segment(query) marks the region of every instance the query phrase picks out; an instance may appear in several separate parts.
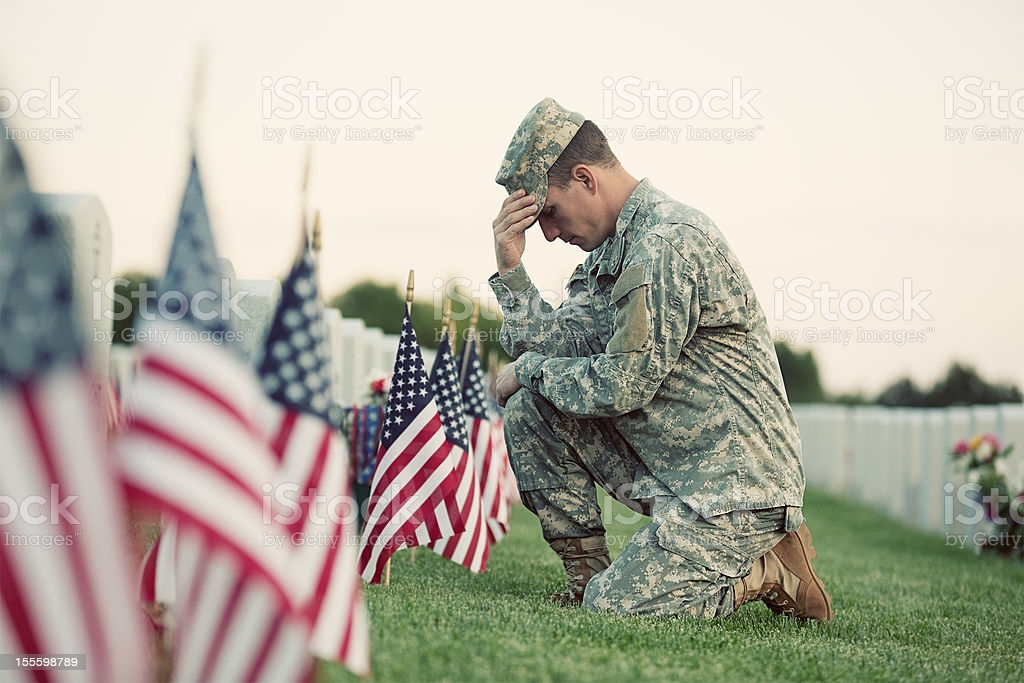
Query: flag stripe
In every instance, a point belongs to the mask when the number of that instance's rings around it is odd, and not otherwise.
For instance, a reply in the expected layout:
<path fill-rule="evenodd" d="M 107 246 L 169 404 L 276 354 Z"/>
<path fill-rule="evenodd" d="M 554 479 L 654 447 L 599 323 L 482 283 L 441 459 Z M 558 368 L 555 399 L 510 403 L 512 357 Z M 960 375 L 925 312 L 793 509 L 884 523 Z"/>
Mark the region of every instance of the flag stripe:
<path fill-rule="evenodd" d="M 231 621 L 234 620 L 240 597 L 245 584 L 244 575 L 236 573 L 234 582 L 229 590 L 225 604 L 220 614 L 219 623 L 213 634 L 199 680 L 203 681 L 214 680 L 211 676 L 211 672 L 221 655 L 221 650 L 226 639 Z"/>
<path fill-rule="evenodd" d="M 101 678 L 109 676 L 111 672 L 107 644 L 104 640 L 107 633 L 101 624 L 100 609 L 96 602 L 96 592 L 92 584 L 98 584 L 109 578 L 92 575 L 93 567 L 88 564 L 84 557 L 83 543 L 71 543 L 67 548 L 67 555 L 73 570 L 73 580 L 87 627 L 86 636 L 91 648 L 90 652 L 95 653 L 93 661 L 94 671 Z M 23 391 L 22 397 L 26 410 L 26 416 L 32 432 L 37 452 L 45 469 L 50 482 L 64 482 L 55 463 L 55 456 L 44 428 L 43 421 L 32 391 Z M 61 515 L 59 524 L 61 535 L 73 537 L 68 521 Z M 71 412 L 61 411 L 62 418 L 66 419 L 78 412 L 70 405 Z M 77 432 L 80 439 L 82 434 L 88 434 L 88 429 Z M 49 523 L 56 521 L 51 518 Z"/>
<path fill-rule="evenodd" d="M 224 480 L 234 486 L 239 494 L 249 498 L 254 502 L 259 503 L 259 495 L 238 477 L 236 470 L 227 468 L 213 456 L 201 449 L 186 442 L 175 432 L 166 430 L 152 423 L 145 417 L 138 417 L 133 426 L 136 432 L 151 439 L 163 442 L 165 447 L 175 456 L 188 456 L 206 469 L 211 470 Z"/>
<path fill-rule="evenodd" d="M 0 593 L 3 602 L 4 622 L 12 621 L 19 647 L 10 651 L 28 654 L 43 653 L 49 651 L 40 645 L 32 625 L 32 620 L 29 612 L 22 600 L 23 590 L 17 575 L 17 570 L 9 557 L 5 543 L 0 545 L 0 565 L 3 569 L 0 573 Z M 34 679 L 40 681 L 49 680 L 44 670 L 38 670 L 34 672 Z M 4 623 L 4 635 L 12 632 L 8 627 L 8 623 Z"/>
<path fill-rule="evenodd" d="M 218 385 L 200 381 L 170 362 L 168 358 L 150 354 L 145 357 L 143 364 L 146 373 L 152 377 L 164 376 L 167 380 L 185 385 L 194 398 L 202 398 L 207 402 L 212 403 L 233 419 L 243 428 L 248 429 L 249 423 L 234 405 L 222 395 L 214 391 L 211 387 Z"/>

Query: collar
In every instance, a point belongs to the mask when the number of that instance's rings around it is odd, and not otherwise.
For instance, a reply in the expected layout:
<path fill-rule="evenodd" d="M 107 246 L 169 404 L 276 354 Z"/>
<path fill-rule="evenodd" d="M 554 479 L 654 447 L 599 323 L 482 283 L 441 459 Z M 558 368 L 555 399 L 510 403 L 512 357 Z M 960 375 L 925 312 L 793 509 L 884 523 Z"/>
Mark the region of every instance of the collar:
<path fill-rule="evenodd" d="M 653 186 L 648 179 L 644 177 L 628 198 L 620 212 L 616 222 L 614 235 L 604 242 L 600 248 L 593 255 L 597 268 L 597 275 L 617 275 L 621 268 L 622 260 L 628 233 L 640 205 L 645 201 Z"/>

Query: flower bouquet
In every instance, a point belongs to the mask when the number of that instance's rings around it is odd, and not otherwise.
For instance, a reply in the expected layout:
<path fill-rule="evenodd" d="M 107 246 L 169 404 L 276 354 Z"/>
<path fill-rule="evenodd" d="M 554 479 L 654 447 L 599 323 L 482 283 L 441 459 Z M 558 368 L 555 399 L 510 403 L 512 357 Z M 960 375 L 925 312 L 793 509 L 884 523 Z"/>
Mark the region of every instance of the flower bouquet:
<path fill-rule="evenodd" d="M 1024 461 L 1013 464 L 1008 457 L 1013 450 L 1013 445 L 1003 446 L 995 435 L 987 433 L 977 435 L 971 441 L 961 440 L 954 445 L 952 452 L 953 463 L 965 474 L 968 484 L 977 485 L 972 497 L 983 512 L 985 531 L 975 534 L 976 544 L 980 551 L 988 551 L 1020 558 L 1024 557 Z"/>

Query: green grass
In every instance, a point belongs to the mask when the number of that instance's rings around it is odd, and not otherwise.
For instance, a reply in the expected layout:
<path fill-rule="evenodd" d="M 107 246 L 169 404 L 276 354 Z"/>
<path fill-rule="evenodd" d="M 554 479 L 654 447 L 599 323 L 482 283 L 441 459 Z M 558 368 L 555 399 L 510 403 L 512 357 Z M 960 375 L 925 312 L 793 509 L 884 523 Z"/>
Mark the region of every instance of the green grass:
<path fill-rule="evenodd" d="M 393 561 L 391 587 L 367 586 L 366 597 L 371 616 L 373 670 L 376 681 L 448 681 L 753 680 L 894 679 L 1024 681 L 1024 568 L 1018 563 L 945 546 L 943 537 L 909 531 L 864 507 L 808 491 L 805 512 L 819 555 L 814 565 L 833 598 L 836 619 L 832 624 L 803 626 L 773 614 L 761 603 L 747 604 L 729 619 L 714 621 L 625 617 L 549 605 L 544 598 L 564 580 L 560 563 L 543 541 L 536 518 L 523 508 L 514 509 L 511 534 L 493 548 L 488 570 L 478 577 L 427 550 L 400 552 Z M 339 666 L 323 663 L 317 673 L 320 681 L 357 680 Z M 610 525 L 609 535 L 629 534 L 640 525 Z"/>

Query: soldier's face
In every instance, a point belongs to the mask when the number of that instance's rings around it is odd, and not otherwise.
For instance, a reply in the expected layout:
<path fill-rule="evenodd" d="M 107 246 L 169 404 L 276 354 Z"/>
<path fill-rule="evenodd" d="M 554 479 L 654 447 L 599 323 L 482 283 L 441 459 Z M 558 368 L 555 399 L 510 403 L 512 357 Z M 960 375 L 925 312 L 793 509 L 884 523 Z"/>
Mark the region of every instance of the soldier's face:
<path fill-rule="evenodd" d="M 559 239 L 589 252 L 600 246 L 614 231 L 614 223 L 610 227 L 604 225 L 600 204 L 594 194 L 587 191 L 582 182 L 572 181 L 565 190 L 549 185 L 546 200 L 539 218 L 539 223 L 546 240 L 550 242 Z"/>

